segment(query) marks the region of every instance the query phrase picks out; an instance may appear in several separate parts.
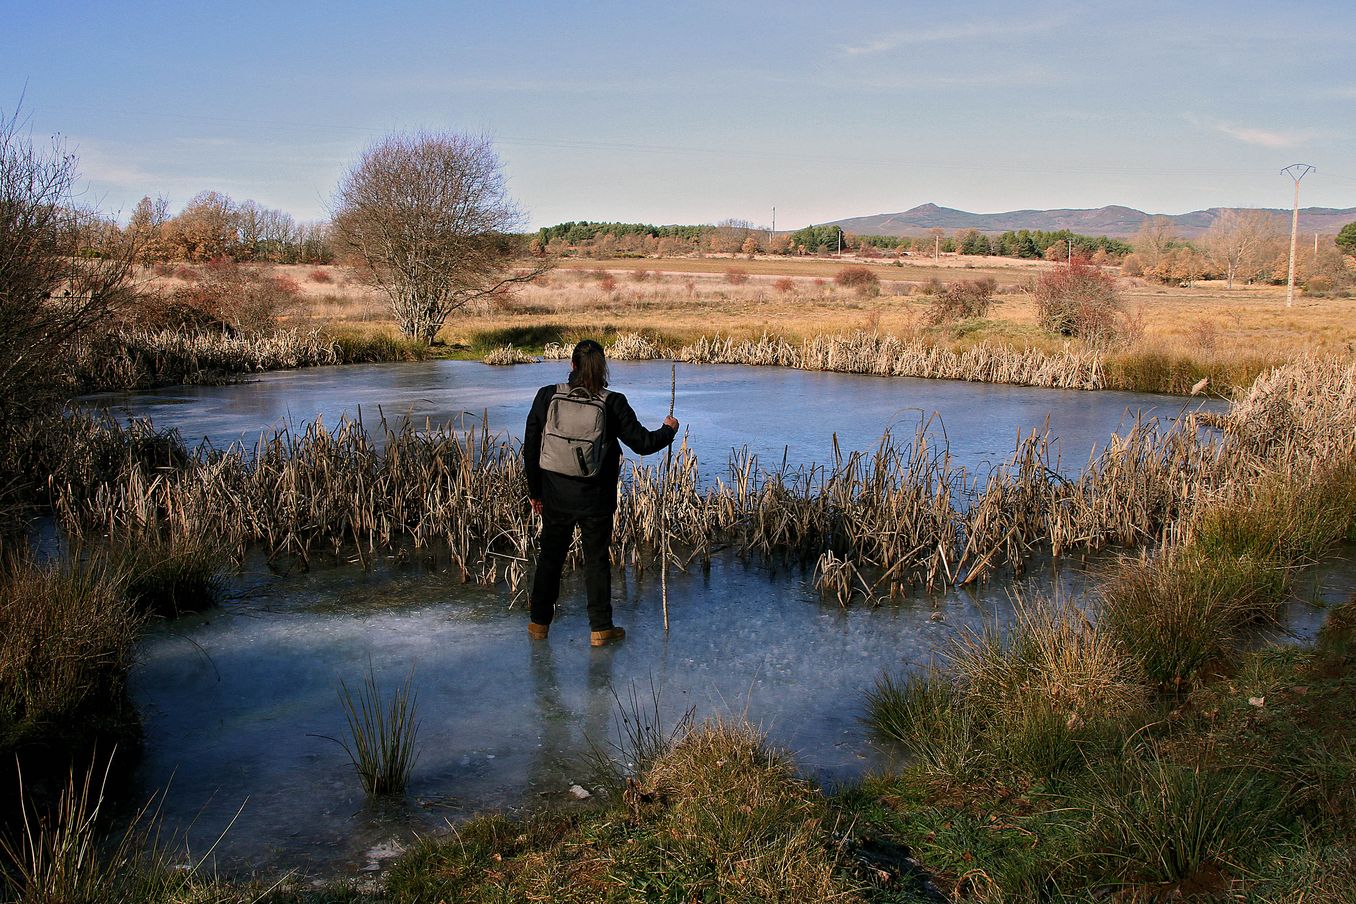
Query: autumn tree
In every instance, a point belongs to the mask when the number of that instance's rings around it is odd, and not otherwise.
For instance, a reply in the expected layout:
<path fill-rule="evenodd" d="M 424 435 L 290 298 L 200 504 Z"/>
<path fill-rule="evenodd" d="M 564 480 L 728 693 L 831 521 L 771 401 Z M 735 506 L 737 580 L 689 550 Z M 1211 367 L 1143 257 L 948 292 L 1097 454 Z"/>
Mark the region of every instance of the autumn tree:
<path fill-rule="evenodd" d="M 153 200 L 148 196 L 144 196 L 133 209 L 129 219 L 126 231 L 137 250 L 137 262 L 146 265 L 169 260 L 173 253 L 166 232 L 166 225 L 169 220 L 168 203 L 163 196 Z"/>
<path fill-rule="evenodd" d="M 1275 252 L 1275 247 L 1283 235 L 1283 221 L 1274 215 L 1261 210 L 1244 210 L 1228 209 L 1221 212 L 1200 240 L 1206 259 L 1219 272 L 1225 274 L 1228 288 L 1232 290 L 1237 277 L 1249 282 L 1258 277 L 1267 267 Z"/>
<path fill-rule="evenodd" d="M 708 245 L 712 252 L 733 254 L 741 251 L 747 238 L 754 237 L 755 229 L 750 221 L 735 219 L 725 219 L 711 229 L 707 237 Z"/>
<path fill-rule="evenodd" d="M 339 183 L 333 210 L 335 238 L 341 249 L 356 260 L 369 281 L 388 296 L 394 318 L 402 332 L 430 344 L 451 313 L 469 303 L 540 275 L 549 265 L 536 259 L 525 271 L 510 268 L 525 251 L 525 242 L 512 233 L 522 226 L 523 216 L 509 198 L 496 154 L 487 138 L 453 132 L 423 133 L 389 135 L 370 146 Z"/>
<path fill-rule="evenodd" d="M 238 252 L 238 220 L 236 204 L 227 196 L 214 191 L 205 191 L 196 195 L 180 213 L 167 226 L 169 241 L 178 259 L 193 261 L 207 261 L 215 258 L 232 257 Z"/>

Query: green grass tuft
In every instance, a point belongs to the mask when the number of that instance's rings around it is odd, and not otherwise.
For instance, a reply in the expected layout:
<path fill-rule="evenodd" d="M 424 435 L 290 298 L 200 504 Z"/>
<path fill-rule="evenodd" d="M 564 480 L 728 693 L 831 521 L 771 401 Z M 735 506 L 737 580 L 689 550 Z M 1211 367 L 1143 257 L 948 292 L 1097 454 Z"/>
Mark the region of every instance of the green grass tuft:
<path fill-rule="evenodd" d="M 412 675 L 386 700 L 380 690 L 370 668 L 356 694 L 341 680 L 340 700 L 350 731 L 349 741 L 339 741 L 353 762 L 366 792 L 374 795 L 403 793 L 418 756 L 416 746 L 419 723 L 416 714 L 417 695 L 412 692 Z"/>

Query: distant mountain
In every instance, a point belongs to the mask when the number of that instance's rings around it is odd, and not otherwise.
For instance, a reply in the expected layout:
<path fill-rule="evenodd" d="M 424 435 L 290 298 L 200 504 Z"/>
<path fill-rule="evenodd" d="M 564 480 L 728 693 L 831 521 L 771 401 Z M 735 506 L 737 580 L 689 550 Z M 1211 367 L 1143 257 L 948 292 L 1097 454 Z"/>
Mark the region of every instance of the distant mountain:
<path fill-rule="evenodd" d="M 1092 209 L 1022 210 L 990 214 L 978 214 L 927 203 L 899 213 L 841 219 L 825 225 L 839 225 L 844 231 L 865 235 L 919 235 L 934 227 L 952 231 L 972 228 L 982 232 L 993 233 L 1022 229 L 1056 231 L 1066 229 L 1079 234 L 1127 238 L 1135 235 L 1148 218 L 1161 216 L 1171 220 L 1183 237 L 1189 238 L 1201 235 L 1226 208 L 1213 208 L 1175 215 L 1150 214 L 1136 209 L 1115 205 Z M 1345 224 L 1356 221 L 1356 208 L 1339 209 L 1310 207 L 1300 209 L 1300 228 L 1302 232 L 1336 233 Z M 1281 215 L 1289 223 L 1291 210 L 1267 209 L 1271 213 Z"/>

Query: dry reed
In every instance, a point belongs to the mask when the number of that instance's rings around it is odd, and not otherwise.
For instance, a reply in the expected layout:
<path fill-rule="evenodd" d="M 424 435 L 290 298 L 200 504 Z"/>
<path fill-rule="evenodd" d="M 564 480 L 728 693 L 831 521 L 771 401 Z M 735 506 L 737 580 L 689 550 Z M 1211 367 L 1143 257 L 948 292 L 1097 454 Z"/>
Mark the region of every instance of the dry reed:
<path fill-rule="evenodd" d="M 219 381 L 237 374 L 342 363 L 341 350 L 335 341 L 313 331 L 282 330 L 262 335 L 229 334 L 224 332 L 203 332 L 126 330 L 111 334 L 98 341 L 84 344 L 74 366 L 79 382 L 88 389 L 125 389 L 177 383 L 193 383 Z"/>
<path fill-rule="evenodd" d="M 873 332 L 860 331 L 848 334 L 818 335 L 798 343 L 764 333 L 758 340 L 706 337 L 680 347 L 666 349 L 636 333 L 619 334 L 607 354 L 615 360 L 648 360 L 668 356 L 685 363 L 778 366 L 829 372 L 962 380 L 1067 389 L 1101 389 L 1105 383 L 1100 355 L 1068 346 L 1054 354 L 1036 349 L 1015 349 L 982 343 L 959 351 L 921 339 L 905 339 Z M 568 359 L 571 350 L 559 344 L 549 344 L 544 351 L 545 359 Z"/>
<path fill-rule="evenodd" d="M 1018 569 L 1035 552 L 1065 553 L 1170 539 L 1188 528 L 1193 507 L 1281 461 L 1294 468 L 1356 449 L 1350 402 L 1351 366 L 1313 362 L 1265 378 L 1233 414 L 1219 421 L 1223 437 L 1209 435 L 1193 415 L 1170 427 L 1153 420 L 1139 422 L 1107 444 L 1075 478 L 1064 479 L 1054 469 L 1049 437 L 1036 432 L 1021 438 L 1010 461 L 984 474 L 969 473 L 922 430 L 906 445 L 887 435 L 872 453 L 838 454 L 832 466 L 766 472 L 751 455 L 734 455 L 724 476 L 708 479 L 685 444 L 668 467 L 634 465 L 627 475 L 617 514 L 615 558 L 642 570 L 655 560 L 669 537 L 678 562 L 708 561 L 715 547 L 728 546 L 745 555 L 778 556 L 818 566 L 821 585 L 846 600 L 853 592 L 890 596 L 912 585 L 969 584 L 1004 564 Z M 85 446 L 142 448 L 119 459 L 104 454 L 96 467 L 86 457 L 52 471 L 57 508 L 70 529 L 112 532 L 157 526 L 175 537 L 217 532 L 229 544 L 260 543 L 273 554 L 309 559 L 318 548 L 364 560 L 412 547 L 443 558 L 467 580 L 523 588 L 533 533 L 520 457 L 514 446 L 480 429 L 461 434 L 446 428 L 381 425 L 370 433 L 360 421 L 345 420 L 331 430 L 320 423 L 263 437 L 254 449 L 202 450 L 160 467 L 144 427 L 122 428 L 105 422 L 83 428 Z M 1270 417 L 1278 396 L 1296 413 L 1293 428 L 1258 430 L 1252 419 Z"/>
<path fill-rule="evenodd" d="M 491 351 L 482 359 L 483 363 L 489 365 L 511 365 L 523 363 L 537 363 L 540 359 L 509 344 Z"/>

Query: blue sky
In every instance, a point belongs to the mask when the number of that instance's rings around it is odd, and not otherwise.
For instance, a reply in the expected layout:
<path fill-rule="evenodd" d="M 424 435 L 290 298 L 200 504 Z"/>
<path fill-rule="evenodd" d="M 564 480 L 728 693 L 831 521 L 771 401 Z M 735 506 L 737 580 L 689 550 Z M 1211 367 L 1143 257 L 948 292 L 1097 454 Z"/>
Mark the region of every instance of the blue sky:
<path fill-rule="evenodd" d="M 143 194 L 164 194 L 176 210 L 198 191 L 211 189 L 287 210 L 300 219 L 320 218 L 344 169 L 379 135 L 396 130 L 455 128 L 492 137 L 514 196 L 534 226 L 575 219 L 710 223 L 731 217 L 766 223 L 775 204 L 779 228 L 910 208 L 925 201 L 975 211 L 1123 204 L 1165 214 L 1212 206 L 1289 206 L 1292 186 L 1279 169 L 1297 161 L 1318 167 L 1303 184 L 1305 206 L 1356 207 L 1356 2 L 922 3 L 386 3 L 74 3 L 9 0 L 0 39 L 0 108 L 11 114 L 19 98 L 35 139 L 59 133 L 79 156 L 91 201 L 124 216 Z"/>

